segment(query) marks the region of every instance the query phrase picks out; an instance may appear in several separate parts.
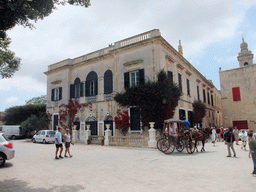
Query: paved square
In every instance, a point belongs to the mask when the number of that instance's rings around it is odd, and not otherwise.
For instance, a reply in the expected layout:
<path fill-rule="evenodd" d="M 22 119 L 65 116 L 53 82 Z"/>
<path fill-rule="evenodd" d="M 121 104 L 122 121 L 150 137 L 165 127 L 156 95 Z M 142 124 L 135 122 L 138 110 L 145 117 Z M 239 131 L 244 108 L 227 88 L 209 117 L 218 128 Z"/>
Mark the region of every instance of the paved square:
<path fill-rule="evenodd" d="M 55 144 L 49 144 L 33 143 L 26 140 L 17 140 L 13 142 L 16 153 L 15 158 L 7 162 L 5 166 L 0 169 L 0 191 L 27 191 L 60 191 L 82 191 L 95 192 L 100 191 L 104 192 L 123 191 L 136 192 L 145 191 L 147 192 L 164 191 L 223 191 L 227 192 L 234 191 L 240 192 L 243 191 L 252 192 L 256 191 L 256 177 L 252 177 L 252 160 L 248 158 L 248 151 L 241 150 L 241 145 L 234 147 L 237 153 L 237 157 L 227 158 L 227 151 L 225 143 L 217 143 L 215 147 L 210 143 L 206 143 L 206 152 L 201 153 L 187 154 L 185 151 L 181 153 L 175 151 L 171 155 L 166 155 L 156 149 L 138 148 L 129 148 L 94 145 L 86 145 L 77 143 L 71 147 L 72 158 L 66 158 L 59 160 L 54 160 Z"/>

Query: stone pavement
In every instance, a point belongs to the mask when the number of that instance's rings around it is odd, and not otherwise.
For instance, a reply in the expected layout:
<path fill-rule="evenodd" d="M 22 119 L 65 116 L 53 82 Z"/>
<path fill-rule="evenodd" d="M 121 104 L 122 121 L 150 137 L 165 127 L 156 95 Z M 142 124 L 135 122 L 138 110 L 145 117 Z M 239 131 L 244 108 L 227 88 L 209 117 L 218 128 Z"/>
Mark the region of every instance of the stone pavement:
<path fill-rule="evenodd" d="M 166 155 L 156 149 L 138 148 L 129 148 L 93 145 L 76 144 L 71 146 L 72 158 L 66 158 L 59 160 L 54 159 L 55 144 L 41 144 L 29 142 L 26 140 L 18 140 L 13 141 L 16 152 L 15 158 L 7 162 L 5 166 L 0 169 L 0 192 L 13 191 L 17 192 L 22 191 L 40 191 L 44 192 L 53 191 L 64 191 L 113 192 L 118 191 L 138 192 L 143 191 L 147 192 L 170 191 L 212 191 L 239 192 L 243 191 L 252 192 L 256 191 L 256 177 L 252 177 L 252 160 L 248 158 L 248 151 L 241 150 L 241 145 L 235 147 L 237 153 L 237 157 L 227 158 L 227 151 L 225 143 L 217 143 L 215 147 L 210 143 L 206 143 L 206 152 L 201 153 L 187 154 L 185 151 L 181 153 L 175 152 L 169 155 Z"/>

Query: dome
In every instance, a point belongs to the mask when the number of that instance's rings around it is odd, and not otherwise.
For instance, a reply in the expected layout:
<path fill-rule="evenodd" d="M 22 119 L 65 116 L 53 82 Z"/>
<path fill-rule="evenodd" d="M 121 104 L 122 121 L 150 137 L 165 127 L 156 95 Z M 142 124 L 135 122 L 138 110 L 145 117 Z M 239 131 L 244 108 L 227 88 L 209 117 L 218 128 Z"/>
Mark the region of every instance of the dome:
<path fill-rule="evenodd" d="M 244 38 L 242 38 L 242 43 L 240 45 L 241 50 L 248 50 L 248 45 L 244 40 Z"/>

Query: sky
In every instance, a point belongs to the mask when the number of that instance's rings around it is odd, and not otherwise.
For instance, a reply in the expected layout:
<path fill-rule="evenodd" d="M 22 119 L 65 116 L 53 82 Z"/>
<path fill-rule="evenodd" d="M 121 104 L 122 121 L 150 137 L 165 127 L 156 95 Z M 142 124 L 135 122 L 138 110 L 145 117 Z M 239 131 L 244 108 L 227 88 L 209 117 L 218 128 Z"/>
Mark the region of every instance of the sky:
<path fill-rule="evenodd" d="M 183 55 L 202 75 L 211 80 L 217 89 L 220 89 L 219 74 L 219 68 L 226 70 L 239 67 L 237 59 L 243 37 L 249 48 L 254 55 L 256 51 L 256 0 L 250 0 L 174 0 L 170 1 L 164 0 L 153 1 L 145 0 L 91 0 L 91 6 L 87 8 L 76 6 L 58 6 L 51 15 L 34 23 L 36 29 L 31 30 L 22 26 L 17 26 L 7 32 L 12 41 L 10 48 L 16 55 L 22 59 L 20 69 L 12 78 L 4 79 L 0 79 L 0 111 L 4 111 L 7 108 L 20 105 L 24 105 L 27 100 L 46 94 L 47 76 L 43 73 L 48 70 L 48 66 L 57 62 L 70 58 L 75 58 L 106 47 L 110 44 L 115 42 L 153 29 L 159 29 L 163 38 L 167 40 L 176 50 L 180 40 L 183 47 Z"/>

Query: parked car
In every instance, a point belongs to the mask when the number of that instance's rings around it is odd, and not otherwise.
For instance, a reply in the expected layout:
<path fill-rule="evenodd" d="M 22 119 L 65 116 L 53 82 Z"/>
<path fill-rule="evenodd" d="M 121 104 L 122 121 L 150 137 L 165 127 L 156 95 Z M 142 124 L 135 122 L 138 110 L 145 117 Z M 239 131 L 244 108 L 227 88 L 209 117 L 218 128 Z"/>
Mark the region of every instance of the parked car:
<path fill-rule="evenodd" d="M 1 132 L 5 134 L 5 136 L 14 140 L 14 139 L 19 138 L 23 136 L 22 133 L 22 127 L 21 129 L 20 125 L 2 125 L 1 130 Z"/>
<path fill-rule="evenodd" d="M 1 167 L 5 164 L 6 160 L 10 160 L 10 159 L 14 158 L 15 150 L 14 152 L 13 145 L 8 138 L 8 137 L 5 136 L 4 133 L 0 133 L 0 167 Z"/>
<path fill-rule="evenodd" d="M 241 140 L 242 131 L 245 131 L 245 135 L 247 136 L 248 130 L 239 130 L 239 140 Z"/>
<path fill-rule="evenodd" d="M 56 131 L 50 130 L 41 130 L 39 131 L 34 135 L 32 139 L 33 143 L 39 142 L 43 142 L 45 145 L 45 143 L 54 142 L 55 132 Z"/>

